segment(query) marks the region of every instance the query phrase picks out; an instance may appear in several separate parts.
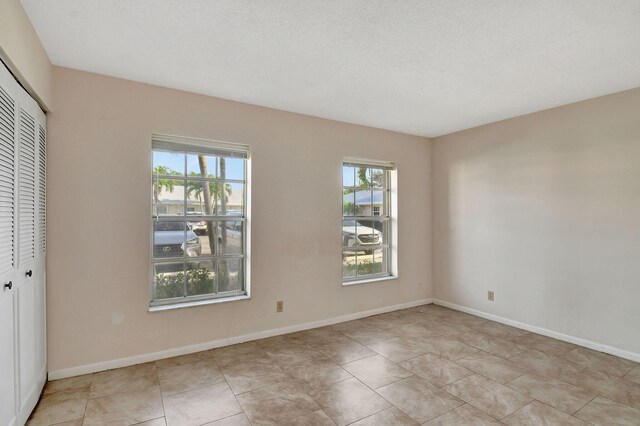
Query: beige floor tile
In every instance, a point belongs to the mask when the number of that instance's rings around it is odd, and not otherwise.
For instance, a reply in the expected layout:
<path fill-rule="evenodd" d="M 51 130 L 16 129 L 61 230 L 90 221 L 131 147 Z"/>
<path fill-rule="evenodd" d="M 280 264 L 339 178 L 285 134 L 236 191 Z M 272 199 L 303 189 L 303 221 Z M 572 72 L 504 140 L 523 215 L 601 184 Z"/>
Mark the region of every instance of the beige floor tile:
<path fill-rule="evenodd" d="M 635 409 L 612 401 L 600 396 L 598 396 L 592 401 L 576 413 L 575 416 L 597 426 L 609 426 L 613 425 L 636 426 L 640 425 L 640 410 Z"/>
<path fill-rule="evenodd" d="M 214 384 L 225 380 L 216 364 L 212 358 L 192 363 L 175 365 L 171 367 L 160 368 L 158 373 L 160 386 L 163 395 L 167 396 L 172 394 L 186 391 L 205 386 Z"/>
<path fill-rule="evenodd" d="M 530 349 L 534 349 L 548 354 L 554 356 L 560 356 L 576 348 L 577 346 L 573 344 L 534 333 L 530 333 L 514 339 L 515 342 Z"/>
<path fill-rule="evenodd" d="M 249 361 L 244 361 L 237 364 L 231 364 L 226 367 L 222 368 L 222 372 L 233 392 L 237 395 L 249 391 L 283 382 L 289 379 L 288 375 L 281 370 L 276 364 L 265 358 L 266 359 L 257 359 Z"/>
<path fill-rule="evenodd" d="M 440 335 L 435 337 L 452 338 L 457 338 L 460 336 L 467 336 L 473 333 L 474 335 L 479 333 L 479 332 L 470 328 L 463 324 L 459 324 L 451 321 L 452 320 L 438 320 L 437 322 L 430 324 L 430 330 L 433 332 L 429 334 L 438 334 Z"/>
<path fill-rule="evenodd" d="M 435 338 L 423 338 L 414 340 L 420 347 L 427 352 L 432 353 L 449 360 L 454 361 L 478 352 L 479 350 L 463 343 L 455 339 L 446 337 L 437 337 Z"/>
<path fill-rule="evenodd" d="M 419 337 L 439 337 L 448 334 L 440 329 L 435 328 L 433 324 L 429 324 L 422 322 L 420 323 L 411 323 L 402 325 L 391 331 L 398 337 L 403 337 L 409 339 Z"/>
<path fill-rule="evenodd" d="M 244 413 L 233 415 L 207 424 L 204 426 L 252 426 Z"/>
<path fill-rule="evenodd" d="M 72 390 L 89 390 L 93 378 L 93 374 L 89 374 L 85 375 L 79 376 L 69 378 L 46 382 L 43 392 L 43 395 L 47 395 L 53 393 L 61 391 Z"/>
<path fill-rule="evenodd" d="M 505 383 L 523 375 L 527 373 L 528 370 L 517 366 L 510 361 L 500 357 L 484 352 L 479 352 L 454 361 L 458 364 L 464 367 L 500 383 Z"/>
<path fill-rule="evenodd" d="M 417 426 L 420 424 L 396 407 L 392 407 L 370 416 L 351 424 L 351 426 L 378 426 L 382 425 L 387 426 Z"/>
<path fill-rule="evenodd" d="M 502 420 L 502 422 L 510 426 L 534 426 L 543 425 L 566 426 L 589 426 L 584 421 L 537 401 L 533 401 Z"/>
<path fill-rule="evenodd" d="M 29 425 L 50 425 L 76 419 L 84 415 L 89 393 L 87 387 L 80 389 L 75 389 L 56 392 L 42 397 L 36 407 L 29 420 Z"/>
<path fill-rule="evenodd" d="M 415 374 L 423 378 L 433 384 L 440 387 L 456 381 L 475 373 L 451 361 L 445 359 L 433 354 L 425 354 L 425 355 L 401 362 L 400 365 Z"/>
<path fill-rule="evenodd" d="M 59 423 L 57 423 L 52 426 L 82 426 L 84 421 L 84 417 L 80 418 L 79 418 Z M 29 422 L 27 422 L 27 426 L 28 425 L 32 424 Z M 144 425 L 144 424 L 145 423 L 141 424 Z"/>
<path fill-rule="evenodd" d="M 62 422 L 51 425 L 52 426 L 82 426 L 84 419 L 84 417 L 79 417 L 81 418 L 78 418 Z M 26 426 L 30 426 L 35 424 L 37 423 L 33 423 L 29 418 L 26 423 Z"/>
<path fill-rule="evenodd" d="M 91 399 L 126 392 L 132 392 L 141 391 L 158 386 L 158 375 L 155 363 L 146 363 L 118 369 L 110 370 L 94 374 L 91 385 L 90 396 Z"/>
<path fill-rule="evenodd" d="M 217 365 L 221 368 L 231 364 L 236 364 L 245 361 L 251 361 L 257 359 L 262 359 L 266 357 L 266 355 L 258 343 L 254 342 L 248 342 L 239 344 L 215 349 L 212 351 L 212 355 Z"/>
<path fill-rule="evenodd" d="M 598 393 L 586 390 L 569 384 L 562 381 L 533 374 L 527 374 L 516 379 L 506 384 L 509 387 L 538 400 L 550 406 L 567 413 L 572 414 L 582 407 L 594 398 Z"/>
<path fill-rule="evenodd" d="M 319 404 L 323 411 L 339 426 L 348 424 L 369 416 L 392 406 L 389 403 L 355 378 L 353 378 L 317 389 L 312 390 L 310 394 L 314 401 Z"/>
<path fill-rule="evenodd" d="M 637 364 L 631 361 L 582 347 L 578 347 L 560 357 L 576 364 L 596 370 L 601 371 L 614 376 L 621 377 L 623 376 L 636 366 Z"/>
<path fill-rule="evenodd" d="M 299 333 L 306 343 L 315 346 L 333 341 L 342 339 L 344 336 L 343 334 L 337 331 L 330 329 L 326 327 L 314 329 L 304 331 Z"/>
<path fill-rule="evenodd" d="M 622 378 L 628 381 L 633 382 L 637 384 L 640 384 L 640 366 L 636 366 L 638 367 L 635 367 Z"/>
<path fill-rule="evenodd" d="M 391 339 L 374 343 L 368 345 L 369 348 L 394 362 L 398 362 L 417 357 L 426 353 L 427 351 L 422 348 L 411 340 L 402 338 L 393 338 Z"/>
<path fill-rule="evenodd" d="M 284 426 L 335 426 L 335 424 L 321 409 L 312 413 L 306 414 L 302 416 L 289 420 L 284 421 L 279 425 Z"/>
<path fill-rule="evenodd" d="M 101 425 L 130 425 L 158 418 L 164 416 L 162 401 L 159 386 L 156 386 L 142 390 L 137 390 L 129 392 L 120 393 L 89 400 L 87 404 L 84 421 L 84 426 Z"/>
<path fill-rule="evenodd" d="M 365 327 L 369 327 L 363 320 L 359 319 L 335 324 L 327 327 L 329 329 L 343 333 L 346 331 L 350 331 L 359 329 Z"/>
<path fill-rule="evenodd" d="M 342 367 L 354 376 L 371 388 L 375 389 L 413 375 L 412 373 L 380 355 L 375 355 L 360 360 L 345 364 Z"/>
<path fill-rule="evenodd" d="M 422 379 L 417 377 L 411 377 L 378 389 L 377 392 L 401 410 L 420 423 L 423 423 L 439 416 L 462 404 L 462 401 Z"/>
<path fill-rule="evenodd" d="M 276 348 L 281 346 L 300 345 L 308 345 L 305 339 L 300 333 L 296 332 L 297 333 L 291 333 L 280 335 L 258 340 L 255 341 L 262 349 L 266 350 L 269 348 Z"/>
<path fill-rule="evenodd" d="M 170 358 L 155 361 L 156 365 L 159 369 L 177 366 L 190 363 L 207 360 L 212 360 L 212 353 L 211 349 L 206 351 L 203 351 Z"/>
<path fill-rule="evenodd" d="M 166 426 L 166 421 L 164 417 L 163 417 L 151 420 L 140 423 L 135 424 L 135 426 Z"/>
<path fill-rule="evenodd" d="M 497 337 L 507 339 L 516 339 L 520 337 L 524 336 L 530 332 L 524 330 L 509 326 L 499 323 L 491 321 L 487 321 L 482 323 L 474 325 L 473 328 L 487 334 Z"/>
<path fill-rule="evenodd" d="M 558 376 L 561 380 L 587 390 L 596 392 L 603 396 L 616 402 L 630 406 L 640 410 L 640 385 L 608 374 L 603 372 L 586 368 L 576 373 L 570 374 L 569 373 Z"/>
<path fill-rule="evenodd" d="M 323 357 L 323 354 L 310 345 L 303 343 L 283 343 L 283 344 L 266 347 L 264 350 L 271 361 L 280 366 L 284 366 L 293 364 L 316 357 Z"/>
<path fill-rule="evenodd" d="M 453 324 L 465 326 L 468 329 L 474 329 L 474 327 L 485 323 L 489 321 L 481 318 L 466 314 L 458 315 L 448 318 L 442 320 Z"/>
<path fill-rule="evenodd" d="M 499 383 L 478 375 L 471 375 L 453 384 L 446 386 L 444 389 L 478 409 L 499 420 L 512 413 L 518 409 L 532 401 L 532 398 L 522 394 Z"/>
<path fill-rule="evenodd" d="M 408 320 L 398 318 L 397 316 L 391 316 L 387 314 L 382 314 L 365 318 L 361 320 L 365 324 L 381 329 L 386 330 L 397 329 L 400 325 L 408 323 Z"/>
<path fill-rule="evenodd" d="M 523 368 L 535 373 L 552 377 L 559 377 L 564 374 L 569 374 L 576 373 L 585 368 L 561 358 L 555 357 L 539 351 L 533 350 L 529 350 L 513 356 L 509 360 L 519 367 Z"/>
<path fill-rule="evenodd" d="M 342 333 L 360 343 L 365 345 L 379 341 L 385 340 L 394 337 L 394 334 L 389 330 L 385 330 L 381 329 L 371 326 L 365 325 L 365 326 L 351 330 L 347 330 Z"/>
<path fill-rule="evenodd" d="M 253 425 L 280 425 L 289 420 L 311 414 L 321 408 L 300 388 L 290 383 L 283 383 L 271 386 L 239 395 L 237 398 L 245 413 Z"/>
<path fill-rule="evenodd" d="M 168 426 L 172 426 L 177 425 L 182 426 L 201 425 L 205 423 L 214 421 L 237 414 L 242 413 L 242 409 L 238 403 L 232 391 L 226 383 L 222 382 L 214 385 L 196 389 L 164 397 L 163 400 L 166 420 Z"/>
<path fill-rule="evenodd" d="M 318 350 L 338 364 L 343 364 L 367 357 L 375 354 L 375 353 L 363 345 L 345 336 L 345 339 L 333 341 L 328 343 L 316 346 Z"/>
<path fill-rule="evenodd" d="M 495 419 L 479 410 L 467 404 L 464 404 L 426 423 L 427 426 L 498 426 L 502 424 Z"/>
<path fill-rule="evenodd" d="M 309 389 L 324 386 L 348 379 L 353 376 L 341 367 L 326 357 L 322 356 L 317 358 L 316 357 L 294 364 L 283 366 L 281 369 L 296 381 L 294 382 L 302 384 L 305 389 Z"/>
<path fill-rule="evenodd" d="M 510 340 L 509 340 L 477 332 L 472 336 L 467 336 L 470 338 L 464 340 L 465 344 L 503 358 L 509 358 L 529 349 Z"/>

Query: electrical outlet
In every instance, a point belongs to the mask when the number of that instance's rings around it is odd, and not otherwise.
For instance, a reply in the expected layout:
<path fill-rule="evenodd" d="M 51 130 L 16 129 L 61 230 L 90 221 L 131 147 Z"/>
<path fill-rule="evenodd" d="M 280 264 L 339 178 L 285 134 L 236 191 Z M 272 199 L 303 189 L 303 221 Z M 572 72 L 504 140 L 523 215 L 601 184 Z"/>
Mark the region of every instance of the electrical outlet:
<path fill-rule="evenodd" d="M 279 313 L 283 312 L 283 301 L 277 301 L 276 304 L 276 312 Z"/>
<path fill-rule="evenodd" d="M 488 300 L 490 301 L 494 301 L 494 291 L 488 291 Z"/>

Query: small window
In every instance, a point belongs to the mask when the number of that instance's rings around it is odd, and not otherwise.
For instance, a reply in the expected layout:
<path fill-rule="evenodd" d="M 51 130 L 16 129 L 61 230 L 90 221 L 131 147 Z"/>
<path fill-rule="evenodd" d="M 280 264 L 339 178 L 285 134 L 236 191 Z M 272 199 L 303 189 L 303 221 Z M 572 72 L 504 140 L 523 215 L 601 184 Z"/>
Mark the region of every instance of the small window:
<path fill-rule="evenodd" d="M 394 170 L 393 163 L 369 162 L 365 160 L 350 161 L 346 159 L 343 164 L 342 203 L 343 216 L 342 227 L 342 273 L 344 283 L 353 283 L 359 281 L 392 276 L 392 267 L 391 256 L 392 242 L 391 238 L 392 228 L 391 195 L 391 174 Z"/>
<path fill-rule="evenodd" d="M 248 146 L 165 136 L 154 136 L 152 144 L 153 159 L 152 172 L 152 220 L 151 237 L 152 253 L 151 306 L 183 305 L 190 303 L 198 304 L 208 301 L 234 300 L 248 296 L 247 237 L 249 225 L 247 218 L 248 165 L 249 153 Z"/>

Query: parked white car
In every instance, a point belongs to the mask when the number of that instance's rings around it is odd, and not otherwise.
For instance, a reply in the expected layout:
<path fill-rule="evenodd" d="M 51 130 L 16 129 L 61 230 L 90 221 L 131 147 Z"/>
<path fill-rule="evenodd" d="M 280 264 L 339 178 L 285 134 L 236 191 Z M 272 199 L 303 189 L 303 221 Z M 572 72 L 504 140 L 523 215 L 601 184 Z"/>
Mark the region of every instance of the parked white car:
<path fill-rule="evenodd" d="M 382 243 L 382 233 L 376 229 L 366 226 L 364 226 L 354 220 L 348 220 L 343 222 L 342 233 L 343 243 L 343 247 L 353 247 L 358 246 L 362 247 L 378 245 Z"/>

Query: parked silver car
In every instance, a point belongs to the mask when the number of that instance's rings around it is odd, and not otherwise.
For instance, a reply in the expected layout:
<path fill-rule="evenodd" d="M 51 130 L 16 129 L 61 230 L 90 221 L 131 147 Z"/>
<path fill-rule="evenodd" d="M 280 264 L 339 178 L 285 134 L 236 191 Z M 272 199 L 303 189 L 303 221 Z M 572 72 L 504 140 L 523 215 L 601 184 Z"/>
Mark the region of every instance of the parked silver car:
<path fill-rule="evenodd" d="M 160 258 L 183 257 L 183 253 L 188 257 L 196 257 L 201 255 L 201 245 L 198 237 L 191 228 L 187 226 L 184 222 L 155 222 L 154 227 L 154 258 Z M 186 231 L 186 243 L 185 240 L 185 229 Z"/>

